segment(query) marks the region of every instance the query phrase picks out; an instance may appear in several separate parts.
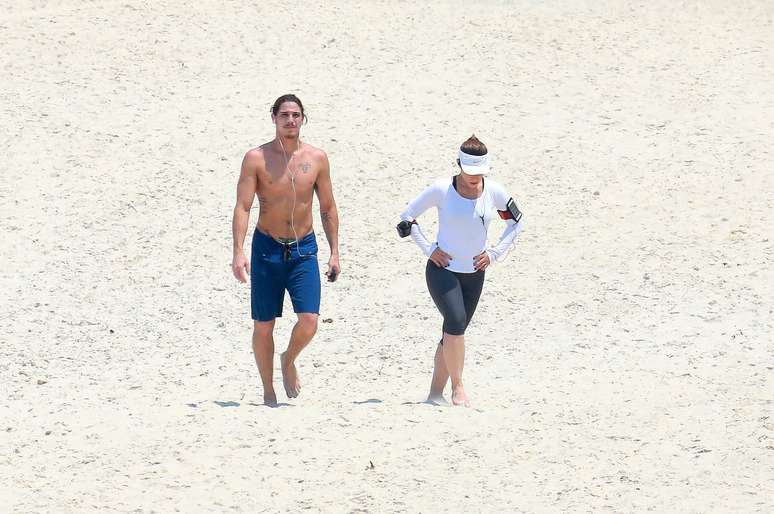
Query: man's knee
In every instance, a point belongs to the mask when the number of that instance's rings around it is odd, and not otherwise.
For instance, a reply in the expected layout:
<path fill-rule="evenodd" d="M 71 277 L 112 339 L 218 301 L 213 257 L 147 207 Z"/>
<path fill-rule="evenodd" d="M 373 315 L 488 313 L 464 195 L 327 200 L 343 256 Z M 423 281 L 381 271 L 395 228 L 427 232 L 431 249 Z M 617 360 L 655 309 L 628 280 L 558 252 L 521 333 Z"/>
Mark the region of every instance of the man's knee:
<path fill-rule="evenodd" d="M 313 336 L 316 332 L 318 324 L 318 315 L 309 313 L 299 313 L 298 316 L 297 328 L 309 337 Z"/>
<path fill-rule="evenodd" d="M 270 336 L 273 332 L 275 320 L 271 320 L 269 321 L 254 321 L 254 332 L 257 336 L 262 337 L 266 337 Z"/>

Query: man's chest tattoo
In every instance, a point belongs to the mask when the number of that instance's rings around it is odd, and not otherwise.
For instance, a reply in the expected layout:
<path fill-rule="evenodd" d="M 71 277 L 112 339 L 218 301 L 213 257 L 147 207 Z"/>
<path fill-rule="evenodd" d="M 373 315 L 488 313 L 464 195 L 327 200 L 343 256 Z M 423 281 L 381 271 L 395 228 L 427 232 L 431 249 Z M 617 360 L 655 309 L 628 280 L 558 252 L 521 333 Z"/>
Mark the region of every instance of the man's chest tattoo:
<path fill-rule="evenodd" d="M 309 162 L 304 162 L 300 165 L 300 169 L 301 169 L 303 173 L 307 173 L 311 168 L 311 163 Z"/>

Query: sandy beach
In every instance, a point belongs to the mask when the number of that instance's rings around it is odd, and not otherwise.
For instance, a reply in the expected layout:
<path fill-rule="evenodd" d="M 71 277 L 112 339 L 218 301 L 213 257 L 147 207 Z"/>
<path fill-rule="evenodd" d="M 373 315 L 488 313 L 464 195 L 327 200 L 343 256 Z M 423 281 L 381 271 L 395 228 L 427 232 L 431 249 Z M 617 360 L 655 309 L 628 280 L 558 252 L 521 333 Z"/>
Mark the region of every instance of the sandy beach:
<path fill-rule="evenodd" d="M 0 3 L 0 149 L 0 513 L 156 512 L 763 513 L 774 512 L 774 64 L 774 5 L 765 1 L 722 2 L 378 1 L 322 3 L 26 0 Z M 320 331 L 298 361 L 304 391 L 291 401 L 282 394 L 277 358 L 278 409 L 265 408 L 251 348 L 250 291 L 231 276 L 231 222 L 239 167 L 245 151 L 275 137 L 268 110 L 276 97 L 292 91 L 303 100 L 309 119 L 301 139 L 328 152 L 340 218 L 341 278 L 323 285 Z M 482 298 L 467 335 L 465 382 L 473 404 L 469 409 L 425 404 L 441 319 L 425 287 L 423 254 L 393 229 L 406 203 L 435 179 L 455 173 L 456 148 L 474 132 L 493 154 L 493 178 L 510 190 L 524 213 L 525 229 L 508 260 L 489 269 Z M 295 318 L 288 299 L 274 334 L 282 351 Z M 315 225 L 322 267 L 330 254 L 315 205 Z M 434 234 L 436 215 L 429 211 L 422 220 Z"/>

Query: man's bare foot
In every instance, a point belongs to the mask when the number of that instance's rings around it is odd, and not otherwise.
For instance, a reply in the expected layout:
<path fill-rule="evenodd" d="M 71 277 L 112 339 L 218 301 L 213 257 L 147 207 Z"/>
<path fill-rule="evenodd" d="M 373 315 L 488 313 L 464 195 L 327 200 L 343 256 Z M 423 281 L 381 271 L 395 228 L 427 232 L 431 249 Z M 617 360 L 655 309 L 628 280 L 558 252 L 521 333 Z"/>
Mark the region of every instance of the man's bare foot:
<path fill-rule="evenodd" d="M 298 396 L 301 389 L 301 385 L 294 362 L 288 363 L 286 361 L 286 353 L 284 352 L 280 355 L 281 361 L 281 368 L 283 379 L 283 384 L 288 398 L 294 398 Z"/>
<path fill-rule="evenodd" d="M 448 405 L 448 401 L 446 400 L 442 394 L 433 394 L 431 393 L 428 397 L 426 401 L 428 403 L 436 404 L 437 405 Z"/>
<path fill-rule="evenodd" d="M 470 407 L 470 403 L 468 398 L 465 392 L 462 383 L 453 388 L 452 397 L 452 401 L 453 405 L 458 406 L 462 405 L 466 407 Z"/>
<path fill-rule="evenodd" d="M 266 406 L 273 407 L 277 407 L 278 405 L 276 395 L 274 391 L 270 391 L 272 392 L 265 392 L 264 395 L 264 403 Z"/>

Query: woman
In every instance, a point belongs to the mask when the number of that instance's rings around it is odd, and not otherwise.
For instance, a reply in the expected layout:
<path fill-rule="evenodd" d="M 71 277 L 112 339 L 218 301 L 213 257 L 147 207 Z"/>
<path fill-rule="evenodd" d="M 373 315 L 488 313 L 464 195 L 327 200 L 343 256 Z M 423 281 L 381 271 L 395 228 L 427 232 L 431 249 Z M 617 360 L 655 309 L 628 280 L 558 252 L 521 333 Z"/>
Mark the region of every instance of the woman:
<path fill-rule="evenodd" d="M 482 176 L 489 171 L 489 156 L 486 146 L 473 135 L 461 145 L 457 162 L 461 172 L 455 176 L 439 179 L 411 202 L 401 216 L 398 230 L 402 238 L 409 235 L 429 259 L 426 268 L 426 278 L 429 291 L 443 318 L 443 336 L 436 349 L 433 375 L 428 402 L 444 401 L 443 392 L 450 377 L 452 384 L 452 404 L 470 406 L 462 381 L 465 348 L 464 333 L 475 311 L 483 286 L 485 271 L 493 261 L 503 261 L 522 228 L 521 214 L 512 199 L 499 184 Z M 439 226 L 436 243 L 430 243 L 415 219 L 431 207 L 438 208 Z M 495 246 L 487 247 L 488 224 L 499 215 L 508 225 Z"/>

